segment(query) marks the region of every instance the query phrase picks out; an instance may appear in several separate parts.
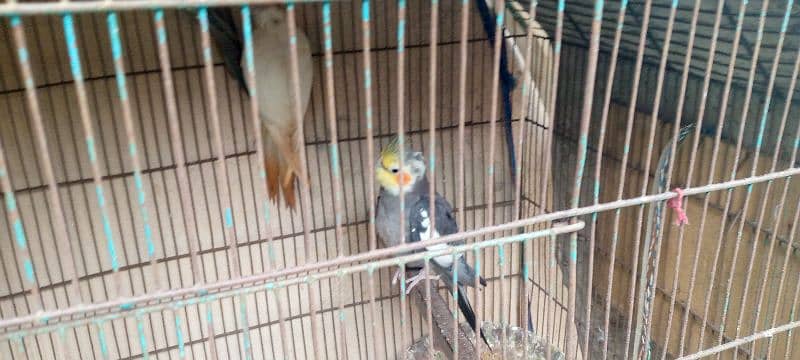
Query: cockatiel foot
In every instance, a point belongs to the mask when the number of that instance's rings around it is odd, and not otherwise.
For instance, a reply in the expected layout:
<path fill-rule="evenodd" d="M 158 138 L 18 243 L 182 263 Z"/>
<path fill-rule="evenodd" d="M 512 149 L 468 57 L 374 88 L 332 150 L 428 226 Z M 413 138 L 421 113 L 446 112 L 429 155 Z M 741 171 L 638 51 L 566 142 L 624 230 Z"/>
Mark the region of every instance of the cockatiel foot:
<path fill-rule="evenodd" d="M 414 276 L 410 278 L 406 279 L 407 288 L 406 289 L 406 294 L 410 294 L 411 290 L 420 282 L 428 278 L 431 280 L 439 280 L 441 276 L 437 275 L 433 275 L 431 276 L 423 269 Z M 392 285 L 396 285 L 400 279 L 402 273 L 399 267 L 395 272 L 393 276 Z"/>
<path fill-rule="evenodd" d="M 422 269 L 418 274 L 406 280 L 407 285 L 406 292 L 407 296 L 411 292 L 414 287 L 422 281 L 426 279 L 435 280 L 439 280 L 441 276 L 437 275 L 432 275 L 428 274 L 426 270 Z"/>

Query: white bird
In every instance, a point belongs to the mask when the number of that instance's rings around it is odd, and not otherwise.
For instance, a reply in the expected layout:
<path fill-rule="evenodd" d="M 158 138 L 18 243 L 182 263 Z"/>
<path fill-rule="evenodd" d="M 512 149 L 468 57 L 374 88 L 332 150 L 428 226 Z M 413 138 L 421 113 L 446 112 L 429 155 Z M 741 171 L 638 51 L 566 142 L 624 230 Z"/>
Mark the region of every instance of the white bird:
<path fill-rule="evenodd" d="M 283 194 L 284 201 L 292 210 L 296 204 L 295 189 L 297 178 L 305 175 L 298 146 L 298 128 L 294 113 L 295 101 L 299 102 L 301 112 L 304 116 L 309 103 L 313 79 L 312 57 L 310 43 L 305 33 L 299 27 L 296 32 L 296 40 L 300 93 L 300 97 L 295 99 L 291 79 L 290 44 L 285 6 L 280 5 L 254 7 L 252 12 L 253 26 L 252 33 L 253 41 L 255 84 L 250 84 L 242 69 L 247 68 L 246 58 L 243 54 L 244 46 L 229 8 L 214 8 L 209 10 L 210 30 L 218 49 L 222 55 L 229 71 L 243 87 L 249 90 L 255 87 L 261 120 L 268 194 L 273 201 L 277 201 L 279 192 Z"/>

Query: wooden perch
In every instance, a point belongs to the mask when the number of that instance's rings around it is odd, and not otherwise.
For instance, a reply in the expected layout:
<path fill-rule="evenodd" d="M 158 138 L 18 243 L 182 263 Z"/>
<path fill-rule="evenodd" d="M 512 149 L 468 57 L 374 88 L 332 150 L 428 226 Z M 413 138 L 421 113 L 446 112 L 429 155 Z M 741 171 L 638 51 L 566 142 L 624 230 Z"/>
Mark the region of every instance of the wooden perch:
<path fill-rule="evenodd" d="M 453 358 L 453 350 L 454 339 L 458 339 L 459 359 L 474 359 L 475 355 L 475 350 L 474 345 L 460 325 L 458 328 L 458 333 L 454 335 L 452 312 L 449 307 L 447 302 L 436 290 L 438 286 L 438 281 L 430 280 L 431 292 L 431 312 L 433 320 L 433 348 L 440 351 L 449 359 Z M 427 300 L 424 282 L 412 289 L 412 298 L 413 298 L 418 310 L 424 314 L 427 314 Z M 428 359 L 427 354 L 423 358 Z"/>

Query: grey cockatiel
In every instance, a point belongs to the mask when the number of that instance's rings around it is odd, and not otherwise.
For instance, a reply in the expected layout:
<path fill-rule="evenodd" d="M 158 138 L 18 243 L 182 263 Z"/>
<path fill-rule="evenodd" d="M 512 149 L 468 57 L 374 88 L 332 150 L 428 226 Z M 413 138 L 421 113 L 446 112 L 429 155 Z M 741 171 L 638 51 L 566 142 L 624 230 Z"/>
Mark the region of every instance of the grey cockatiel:
<path fill-rule="evenodd" d="M 290 46 L 285 6 L 261 6 L 252 8 L 254 67 L 256 80 L 255 85 L 262 126 L 268 194 L 273 201 L 277 201 L 278 193 L 282 192 L 285 203 L 292 209 L 295 205 L 295 178 L 306 175 L 301 163 L 300 150 L 296 145 L 298 133 L 297 124 L 294 114 L 294 100 L 299 101 L 301 112 L 305 113 L 309 103 L 313 77 L 312 59 L 310 43 L 304 32 L 298 28 L 296 39 L 298 62 L 300 93 L 300 99 L 294 99 L 292 88 L 289 53 Z M 236 22 L 230 8 L 212 8 L 208 10 L 209 16 L 210 33 L 218 50 L 224 59 L 226 68 L 245 90 L 252 88 L 253 84 L 249 84 L 243 70 L 247 68 L 246 58 L 243 54 L 244 44 Z"/>
<path fill-rule="evenodd" d="M 422 152 L 405 151 L 403 167 L 400 168 L 400 150 L 396 139 L 381 151 L 380 158 L 376 165 L 376 178 L 381 187 L 376 205 L 376 231 L 386 246 L 396 246 L 403 242 L 400 236 L 400 191 L 404 191 L 405 211 L 405 242 L 411 243 L 456 233 L 458 228 L 451 206 L 446 199 L 437 193 L 435 195 L 435 228 L 431 230 L 429 184 L 425 173 L 426 167 Z M 471 327 L 476 328 L 475 314 L 466 295 L 465 286 L 474 287 L 476 275 L 484 287 L 487 281 L 475 273 L 474 269 L 467 263 L 463 254 L 457 254 L 456 262 L 450 254 L 434 257 L 430 263 L 436 274 L 425 274 L 423 261 L 413 262 L 406 265 L 407 270 L 420 270 L 417 275 L 407 280 L 409 284 L 407 292 L 427 277 L 443 280 L 450 287 L 453 283 L 453 270 L 458 266 L 458 306 Z M 448 244 L 440 244 L 427 247 L 428 251 L 445 249 L 453 245 L 461 245 L 465 242 L 461 240 Z M 399 274 L 398 268 L 393 282 L 397 281 Z M 481 330 L 481 336 L 485 339 Z"/>

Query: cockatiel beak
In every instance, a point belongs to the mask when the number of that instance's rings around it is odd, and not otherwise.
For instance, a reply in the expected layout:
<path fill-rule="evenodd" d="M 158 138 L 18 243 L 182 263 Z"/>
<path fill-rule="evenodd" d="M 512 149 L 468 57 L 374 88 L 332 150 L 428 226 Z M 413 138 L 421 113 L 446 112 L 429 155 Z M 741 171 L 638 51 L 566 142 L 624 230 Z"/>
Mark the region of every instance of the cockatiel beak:
<path fill-rule="evenodd" d="M 400 171 L 396 176 L 396 180 L 399 185 L 399 186 L 404 187 L 408 185 L 412 182 L 413 178 L 412 177 L 408 172 L 404 171 Z"/>

